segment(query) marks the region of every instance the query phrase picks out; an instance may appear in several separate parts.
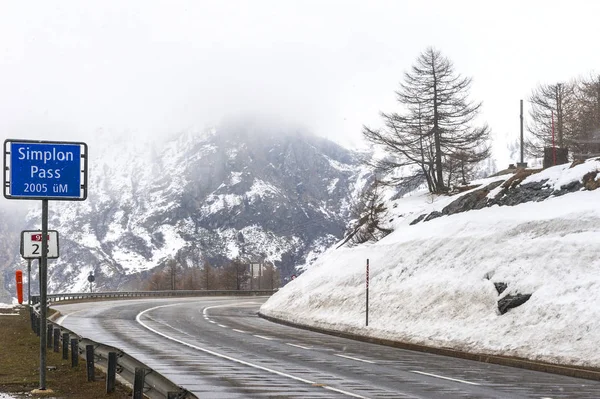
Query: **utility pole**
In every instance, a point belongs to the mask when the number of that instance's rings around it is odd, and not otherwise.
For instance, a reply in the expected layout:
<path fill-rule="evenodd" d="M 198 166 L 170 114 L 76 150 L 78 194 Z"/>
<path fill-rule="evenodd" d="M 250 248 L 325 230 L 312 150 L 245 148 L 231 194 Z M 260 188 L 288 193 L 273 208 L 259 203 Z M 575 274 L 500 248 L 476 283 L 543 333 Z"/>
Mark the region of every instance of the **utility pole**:
<path fill-rule="evenodd" d="M 520 103 L 520 162 L 517 163 L 517 167 L 520 168 L 527 168 L 527 164 L 524 160 L 524 126 L 523 105 L 523 101 L 521 98 Z"/>

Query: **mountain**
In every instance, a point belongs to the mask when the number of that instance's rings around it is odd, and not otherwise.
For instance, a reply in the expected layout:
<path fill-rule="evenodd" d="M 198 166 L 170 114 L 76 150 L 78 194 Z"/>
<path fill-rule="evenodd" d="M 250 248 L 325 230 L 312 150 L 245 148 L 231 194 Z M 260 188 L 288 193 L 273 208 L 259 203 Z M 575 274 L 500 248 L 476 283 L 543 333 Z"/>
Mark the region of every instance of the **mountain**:
<path fill-rule="evenodd" d="M 15 261 L 15 254 L 19 254 L 19 245 L 21 226 L 25 217 L 25 212 L 16 208 L 11 207 L 9 208 L 0 208 L 0 269 L 3 273 L 0 273 L 0 303 L 11 303 L 11 296 L 17 296 L 12 289 L 13 294 L 10 295 L 8 291 L 1 288 L 15 284 L 15 272 L 20 261 Z"/>
<path fill-rule="evenodd" d="M 239 119 L 201 133 L 185 132 L 160 141 L 134 137 L 128 140 L 100 137 L 89 143 L 89 194 L 86 202 L 50 201 L 49 227 L 60 233 L 60 259 L 49 261 L 49 292 L 80 291 L 87 289 L 87 276 L 93 270 L 99 290 L 115 290 L 136 287 L 148 276 L 148 271 L 174 258 L 184 267 L 200 266 L 206 260 L 217 266 L 233 258 L 273 261 L 285 278 L 293 274 L 296 266 L 313 257 L 341 238 L 349 218 L 350 203 L 354 191 L 367 174 L 360 165 L 358 155 L 327 140 L 293 128 L 278 128 L 252 120 Z M 41 226 L 39 208 L 29 212 L 27 227 L 36 229 Z M 16 251 L 12 251 L 14 263 L 20 262 Z"/>

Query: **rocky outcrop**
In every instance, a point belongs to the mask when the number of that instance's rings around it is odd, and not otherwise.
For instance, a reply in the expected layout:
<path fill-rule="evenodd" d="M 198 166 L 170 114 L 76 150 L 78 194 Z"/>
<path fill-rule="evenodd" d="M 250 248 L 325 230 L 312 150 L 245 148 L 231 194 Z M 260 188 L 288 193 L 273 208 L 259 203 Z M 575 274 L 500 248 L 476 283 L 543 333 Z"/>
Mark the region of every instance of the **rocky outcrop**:
<path fill-rule="evenodd" d="M 509 310 L 513 308 L 517 307 L 523 304 L 529 300 L 532 294 L 517 294 L 515 295 L 507 295 L 499 300 L 498 301 L 498 307 L 500 314 L 505 314 Z"/>
<path fill-rule="evenodd" d="M 480 209 L 496 205 L 501 206 L 512 206 L 529 202 L 536 202 L 545 200 L 551 196 L 560 196 L 582 190 L 594 190 L 600 187 L 600 182 L 597 178 L 598 172 L 594 171 L 586 174 L 581 181 L 576 180 L 562 186 L 557 190 L 547 184 L 548 179 L 522 184 L 527 177 L 540 171 L 536 169 L 526 170 L 520 169 L 514 175 L 505 181 L 499 181 L 493 182 L 482 188 L 464 194 L 443 208 L 441 212 L 435 211 L 429 214 L 422 214 L 409 224 L 413 225 L 422 221 L 426 222 L 444 215 L 448 215 Z M 491 198 L 490 193 L 498 188 L 502 188 Z"/>
<path fill-rule="evenodd" d="M 508 294 L 498 300 L 497 303 L 498 309 L 501 315 L 505 314 L 511 309 L 519 306 L 523 304 L 529 300 L 532 294 Z M 505 282 L 493 282 L 494 285 L 499 295 L 501 295 L 507 290 L 508 286 Z"/>
<path fill-rule="evenodd" d="M 495 282 L 494 285 L 499 295 L 503 293 L 507 288 L 507 284 L 502 282 Z"/>
<path fill-rule="evenodd" d="M 489 199 L 487 198 L 490 192 L 500 185 L 503 181 L 496 181 L 483 188 L 473 191 L 470 193 L 462 196 L 441 210 L 443 215 L 449 215 L 476 209 L 480 209 L 488 206 Z"/>
<path fill-rule="evenodd" d="M 594 190 L 600 187 L 600 179 L 597 179 L 598 171 L 592 171 L 594 172 L 590 172 L 583 176 L 582 181 L 582 183 L 586 190 Z"/>

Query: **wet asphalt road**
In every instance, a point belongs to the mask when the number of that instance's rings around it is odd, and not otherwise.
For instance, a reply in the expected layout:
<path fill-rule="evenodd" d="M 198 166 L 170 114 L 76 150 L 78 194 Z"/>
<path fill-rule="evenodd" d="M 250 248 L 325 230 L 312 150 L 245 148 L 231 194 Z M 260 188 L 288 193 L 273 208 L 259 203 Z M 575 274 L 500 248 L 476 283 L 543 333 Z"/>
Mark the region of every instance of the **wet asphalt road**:
<path fill-rule="evenodd" d="M 64 314 L 59 323 L 80 335 L 121 349 L 201 398 L 455 398 L 525 398 L 554 399 L 563 398 L 600 399 L 600 382 L 537 372 L 369 344 L 279 325 L 259 318 L 256 311 L 267 298 L 229 298 L 187 298 L 93 302 L 52 306 Z"/>

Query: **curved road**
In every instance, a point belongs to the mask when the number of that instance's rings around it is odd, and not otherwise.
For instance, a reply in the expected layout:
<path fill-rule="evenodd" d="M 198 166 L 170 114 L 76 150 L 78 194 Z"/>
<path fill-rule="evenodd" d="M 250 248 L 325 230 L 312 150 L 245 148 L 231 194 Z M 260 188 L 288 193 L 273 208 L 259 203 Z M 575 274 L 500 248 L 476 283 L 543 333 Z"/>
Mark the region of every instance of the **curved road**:
<path fill-rule="evenodd" d="M 275 324 L 257 317 L 257 310 L 266 298 L 215 297 L 209 298 L 175 298 L 171 299 L 106 301 L 59 305 L 52 305 L 64 315 L 57 322 L 79 335 L 123 350 L 201 398 L 421 398 L 425 399 L 448 398 L 532 398 L 547 399 L 570 398 L 584 399 L 600 397 L 600 382 L 586 380 L 416 352 L 359 342 Z"/>

